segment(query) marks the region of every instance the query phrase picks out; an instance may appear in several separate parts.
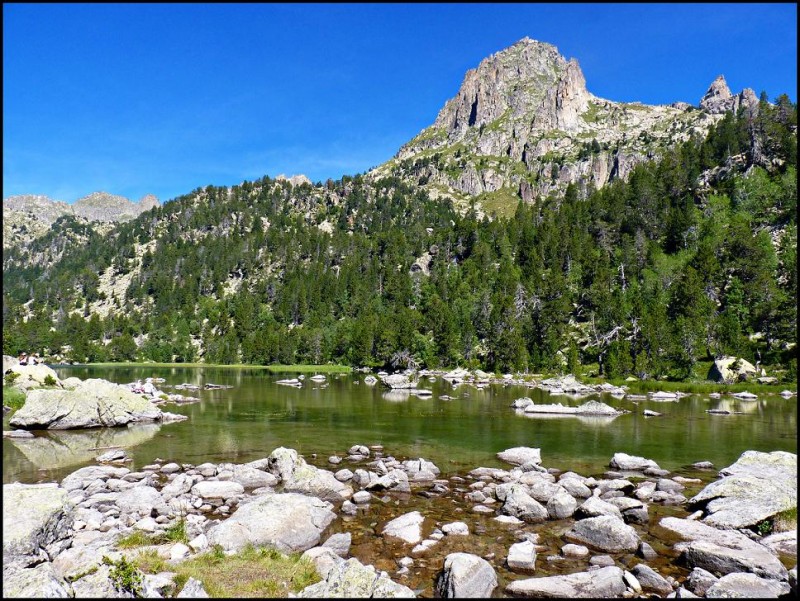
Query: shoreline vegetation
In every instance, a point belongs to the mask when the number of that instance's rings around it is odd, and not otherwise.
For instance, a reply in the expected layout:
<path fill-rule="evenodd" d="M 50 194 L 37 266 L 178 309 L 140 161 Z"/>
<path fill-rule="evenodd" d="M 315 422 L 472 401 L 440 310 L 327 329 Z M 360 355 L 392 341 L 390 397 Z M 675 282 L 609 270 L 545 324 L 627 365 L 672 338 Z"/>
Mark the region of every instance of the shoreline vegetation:
<path fill-rule="evenodd" d="M 189 363 L 145 362 L 99 362 L 97 363 L 73 363 L 51 364 L 60 367 L 121 367 L 126 368 L 149 367 L 169 367 L 180 368 L 185 367 L 243 369 L 266 370 L 275 373 L 293 372 L 298 373 L 351 373 L 354 369 L 348 366 L 334 364 L 330 365 L 299 364 L 287 365 L 280 364 L 270 365 L 232 364 L 216 364 L 195 362 Z"/>
<path fill-rule="evenodd" d="M 654 392 L 660 390 L 667 392 L 679 391 L 694 394 L 750 392 L 756 393 L 777 394 L 786 389 L 796 390 L 792 383 L 780 382 L 773 384 L 763 384 L 753 381 L 747 381 L 730 384 L 719 383 L 697 377 L 685 380 L 627 380 L 623 378 L 608 378 L 591 375 L 593 366 L 585 366 L 574 377 L 588 385 L 607 383 L 617 386 L 626 386 L 631 393 Z M 243 369 L 264 370 L 274 373 L 296 373 L 345 374 L 356 373 L 360 370 L 344 365 L 324 365 L 304 364 L 282 365 L 215 364 L 194 362 L 189 363 L 141 362 L 99 362 L 97 363 L 50 364 L 59 367 L 84 368 L 101 367 L 140 368 L 151 367 L 229 369 Z M 564 375 L 557 372 L 545 372 L 543 373 L 517 373 L 513 374 L 515 380 L 535 381 Z M 445 373 L 455 368 L 451 367 L 434 370 L 425 370 L 425 373 Z M 503 374 L 493 374 L 495 379 L 502 380 Z M 702 366 L 710 366 L 712 362 L 707 362 Z"/>

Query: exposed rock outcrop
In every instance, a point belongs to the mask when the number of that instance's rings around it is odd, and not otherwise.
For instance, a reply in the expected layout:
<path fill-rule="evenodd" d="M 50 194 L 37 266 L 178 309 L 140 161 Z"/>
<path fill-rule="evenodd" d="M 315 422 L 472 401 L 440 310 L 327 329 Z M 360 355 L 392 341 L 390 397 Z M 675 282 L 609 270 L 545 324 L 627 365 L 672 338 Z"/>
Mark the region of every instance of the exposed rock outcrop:
<path fill-rule="evenodd" d="M 48 389 L 36 389 L 28 392 L 24 406 L 15 413 L 10 421 L 12 426 L 29 429 L 63 429 L 124 426 L 130 423 L 162 420 L 166 414 L 148 400 L 122 386 L 100 379 L 88 379 L 72 390 Z"/>
<path fill-rule="evenodd" d="M 723 75 L 719 75 L 712 83 L 700 101 L 699 105 L 701 109 L 705 110 L 712 114 L 722 114 L 728 111 L 733 111 L 735 114 L 741 106 L 751 111 L 756 109 L 759 100 L 751 88 L 746 88 L 736 95 L 732 94 Z"/>

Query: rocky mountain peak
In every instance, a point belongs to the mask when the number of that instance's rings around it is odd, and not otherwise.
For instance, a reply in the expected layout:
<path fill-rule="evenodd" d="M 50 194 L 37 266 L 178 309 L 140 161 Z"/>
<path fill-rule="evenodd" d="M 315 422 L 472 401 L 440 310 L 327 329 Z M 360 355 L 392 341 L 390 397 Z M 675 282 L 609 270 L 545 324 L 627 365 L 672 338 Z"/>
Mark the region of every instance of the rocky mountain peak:
<path fill-rule="evenodd" d="M 293 186 L 298 186 L 304 184 L 312 184 L 311 180 L 303 174 L 293 175 L 288 177 L 284 174 L 280 174 L 275 177 L 275 181 L 287 181 Z"/>
<path fill-rule="evenodd" d="M 142 212 L 149 210 L 156 207 L 160 206 L 160 202 L 156 196 L 152 194 L 147 194 L 140 199 L 137 204 Z"/>
<path fill-rule="evenodd" d="M 749 110 L 755 110 L 758 103 L 758 99 L 752 89 L 746 88 L 736 95 L 732 94 L 723 75 L 719 75 L 712 83 L 704 95 L 701 99 L 699 104 L 700 108 L 712 114 L 722 114 L 730 110 L 735 112 L 742 106 Z"/>
<path fill-rule="evenodd" d="M 588 99 L 583 75 L 576 61 L 566 61 L 553 45 L 536 41 L 526 37 L 509 47 L 486 58 L 475 68 L 468 71 L 456 96 L 445 104 L 434 122 L 434 127 L 445 131 L 450 142 L 461 140 L 469 130 L 484 128 L 504 119 L 531 119 L 536 116 L 541 127 L 549 127 L 556 123 L 569 127 L 574 119 L 573 115 Z"/>
<path fill-rule="evenodd" d="M 705 109 L 718 103 L 723 102 L 732 96 L 731 92 L 723 75 L 719 75 L 712 83 L 700 101 L 700 107 Z"/>
<path fill-rule="evenodd" d="M 425 186 L 432 195 L 452 198 L 459 207 L 466 208 L 475 200 L 481 205 L 515 207 L 518 200 L 531 201 L 566 188 L 569 183 L 578 184 L 581 195 L 616 178 L 625 179 L 636 164 L 656 157 L 662 149 L 707 129 L 716 119 L 716 109 L 698 111 L 686 103 L 651 106 L 636 102 L 615 102 L 597 97 L 589 92 L 578 60 L 564 58 L 554 45 L 525 38 L 485 59 L 466 73 L 457 94 L 445 103 L 433 123 L 400 149 L 393 159 L 370 172 L 377 176 L 392 174 Z M 749 102 L 749 98 L 731 96 L 723 77 L 709 91 L 709 106 L 730 102 Z"/>

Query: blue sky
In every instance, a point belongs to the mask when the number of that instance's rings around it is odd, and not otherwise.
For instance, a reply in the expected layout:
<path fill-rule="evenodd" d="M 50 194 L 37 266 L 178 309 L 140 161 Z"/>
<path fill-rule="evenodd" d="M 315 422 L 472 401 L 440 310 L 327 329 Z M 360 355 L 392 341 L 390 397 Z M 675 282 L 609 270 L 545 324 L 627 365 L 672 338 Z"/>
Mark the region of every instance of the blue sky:
<path fill-rule="evenodd" d="M 130 5 L 3 4 L 3 197 L 24 193 L 43 194 L 69 203 L 98 189 L 135 199 L 152 192 L 163 202 L 207 184 L 231 185 L 268 175 L 304 173 L 316 182 L 362 172 L 391 158 L 398 148 L 434 120 L 443 103 L 456 94 L 466 71 L 490 55 L 526 36 L 556 45 L 563 56 L 579 60 L 591 93 L 611 100 L 668 103 L 679 100 L 696 104 L 715 76 L 723 73 L 734 93 L 748 86 L 773 98 L 782 92 L 797 100 L 797 8 L 795 4 L 354 4 Z"/>

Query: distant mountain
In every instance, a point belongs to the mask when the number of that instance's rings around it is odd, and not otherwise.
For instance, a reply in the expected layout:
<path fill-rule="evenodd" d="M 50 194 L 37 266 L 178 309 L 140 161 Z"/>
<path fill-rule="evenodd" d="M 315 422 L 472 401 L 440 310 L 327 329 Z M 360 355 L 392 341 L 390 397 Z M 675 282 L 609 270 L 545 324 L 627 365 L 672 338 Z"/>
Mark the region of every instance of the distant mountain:
<path fill-rule="evenodd" d="M 68 215 L 84 219 L 88 222 L 98 222 L 110 224 L 128 221 L 142 213 L 161 204 L 154 195 L 146 195 L 136 203 L 124 197 L 103 192 L 93 192 L 71 205 L 42 195 L 19 195 L 6 198 L 3 202 L 3 249 L 18 245 L 23 245 L 45 234 L 59 218 Z"/>
<path fill-rule="evenodd" d="M 722 76 L 714 81 L 697 108 L 683 102 L 654 106 L 635 102 L 625 103 L 602 99 L 588 92 L 578 61 L 562 57 L 555 46 L 526 38 L 482 61 L 477 68 L 468 71 L 456 96 L 445 104 L 432 125 L 402 147 L 393 159 L 373 171 L 375 177 L 392 174 L 425 187 L 431 194 L 447 196 L 466 207 L 475 199 L 487 210 L 513 212 L 519 197 L 528 202 L 565 189 L 570 182 L 578 185 L 580 194 L 585 197 L 592 188 L 599 188 L 617 178 L 625 179 L 635 165 L 660 155 L 664 150 L 693 136 L 704 137 L 710 126 L 718 121 L 726 110 L 737 110 L 741 105 L 751 110 L 759 102 L 751 89 L 732 96 Z"/>

